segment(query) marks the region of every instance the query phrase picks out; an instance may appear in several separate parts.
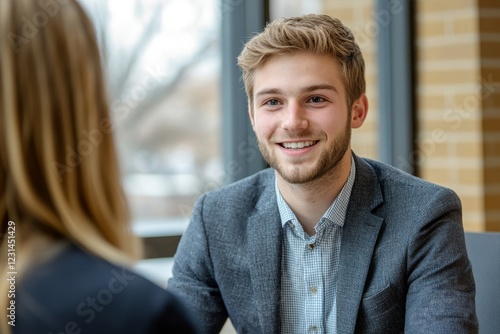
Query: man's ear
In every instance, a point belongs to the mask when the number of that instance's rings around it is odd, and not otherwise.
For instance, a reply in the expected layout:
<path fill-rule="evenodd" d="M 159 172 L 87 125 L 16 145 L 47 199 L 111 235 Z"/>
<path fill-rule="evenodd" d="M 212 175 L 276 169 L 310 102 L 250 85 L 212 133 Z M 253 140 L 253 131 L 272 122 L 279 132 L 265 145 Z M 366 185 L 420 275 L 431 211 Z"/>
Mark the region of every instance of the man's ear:
<path fill-rule="evenodd" d="M 368 100 L 364 92 L 353 104 L 351 112 L 351 128 L 357 128 L 361 127 L 365 120 L 368 112 Z"/>

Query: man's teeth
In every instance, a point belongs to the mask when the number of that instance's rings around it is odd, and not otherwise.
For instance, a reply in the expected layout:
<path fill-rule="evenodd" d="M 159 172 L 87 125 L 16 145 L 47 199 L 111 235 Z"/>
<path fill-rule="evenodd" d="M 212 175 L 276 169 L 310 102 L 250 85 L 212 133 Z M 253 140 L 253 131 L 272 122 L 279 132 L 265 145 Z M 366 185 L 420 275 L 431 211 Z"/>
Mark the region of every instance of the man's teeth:
<path fill-rule="evenodd" d="M 287 143 L 283 143 L 283 146 L 288 149 L 300 149 L 306 147 L 312 146 L 314 143 L 314 141 L 307 141 L 305 142 L 299 142 Z"/>

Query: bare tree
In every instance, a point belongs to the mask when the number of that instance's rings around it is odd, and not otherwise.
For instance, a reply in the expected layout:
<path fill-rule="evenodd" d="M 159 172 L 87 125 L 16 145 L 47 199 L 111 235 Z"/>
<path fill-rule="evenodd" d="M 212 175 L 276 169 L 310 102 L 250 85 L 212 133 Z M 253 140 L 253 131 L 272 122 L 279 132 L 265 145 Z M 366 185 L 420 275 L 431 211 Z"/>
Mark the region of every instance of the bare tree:
<path fill-rule="evenodd" d="M 159 111 L 167 113 L 178 113 L 180 110 L 168 110 L 169 101 L 176 96 L 174 92 L 181 83 L 185 82 L 191 68 L 203 61 L 217 50 L 218 44 L 218 35 L 215 30 L 200 29 L 196 30 L 197 40 L 201 41 L 194 52 L 187 56 L 176 60 L 176 67 L 170 66 L 165 58 L 164 69 L 170 73 L 156 80 L 154 85 L 148 85 L 147 89 L 141 89 L 141 84 L 136 82 L 139 73 L 144 71 L 144 55 L 148 49 L 156 47 L 153 42 L 154 36 L 161 31 L 162 21 L 162 15 L 165 11 L 166 1 L 158 1 L 152 10 L 145 7 L 144 3 L 139 0 L 134 0 L 134 13 L 136 22 L 148 22 L 144 24 L 136 24 L 137 29 L 141 29 L 137 43 L 131 46 L 124 47 L 116 44 L 112 41 L 109 35 L 112 10 L 109 6 L 109 2 L 92 0 L 86 0 L 99 32 L 101 47 L 107 66 L 113 112 L 116 117 L 115 122 L 119 137 L 119 146 L 123 156 L 127 158 L 132 157 L 140 150 L 145 150 L 153 152 L 164 151 L 167 144 L 175 144 L 186 135 L 186 130 L 189 125 L 193 129 L 192 120 L 173 123 L 159 121 L 159 124 L 150 125 L 152 119 Z M 211 151 L 192 143 L 187 145 L 193 148 L 195 155 L 208 159 L 207 152 Z M 206 141 L 206 133 L 202 131 L 191 131 L 189 141 Z M 124 161 L 124 166 L 128 171 L 133 172 L 133 167 L 129 161 Z M 199 101 L 200 106 L 195 106 L 201 114 L 203 101 Z M 202 120 L 203 116 L 197 119 Z"/>

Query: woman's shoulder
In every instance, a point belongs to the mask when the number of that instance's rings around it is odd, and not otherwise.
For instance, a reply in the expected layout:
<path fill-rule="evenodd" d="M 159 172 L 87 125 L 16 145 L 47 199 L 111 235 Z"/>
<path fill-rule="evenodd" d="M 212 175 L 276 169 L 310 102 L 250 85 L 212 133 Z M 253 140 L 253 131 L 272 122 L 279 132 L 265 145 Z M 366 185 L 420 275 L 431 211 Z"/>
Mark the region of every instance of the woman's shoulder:
<path fill-rule="evenodd" d="M 20 328 L 25 328 L 21 322 L 30 327 L 15 333 L 27 333 L 39 326 L 53 332 L 66 332 L 69 327 L 74 333 L 80 329 L 84 332 L 101 333 L 107 332 L 134 333 L 156 333 L 155 328 L 163 330 L 173 329 L 175 333 L 177 323 L 189 330 L 189 322 L 186 310 L 176 298 L 164 289 L 155 284 L 130 268 L 117 265 L 90 254 L 74 246 L 69 246 L 47 261 L 31 269 L 19 286 L 19 320 Z"/>

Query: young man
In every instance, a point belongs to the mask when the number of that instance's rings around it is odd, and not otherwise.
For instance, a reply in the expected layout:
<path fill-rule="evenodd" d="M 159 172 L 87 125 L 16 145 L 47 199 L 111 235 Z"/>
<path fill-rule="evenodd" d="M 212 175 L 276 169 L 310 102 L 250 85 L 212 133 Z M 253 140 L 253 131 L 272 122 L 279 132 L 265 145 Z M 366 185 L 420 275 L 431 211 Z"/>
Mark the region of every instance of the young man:
<path fill-rule="evenodd" d="M 275 21 L 247 43 L 239 58 L 249 102 L 249 115 L 262 153 L 271 168 L 229 186 L 201 196 L 195 207 L 192 219 L 180 243 L 168 289 L 187 301 L 204 327 L 204 333 L 218 333 L 228 316 L 239 333 L 476 333 L 475 287 L 465 247 L 459 198 L 450 190 L 421 180 L 381 163 L 357 157 L 350 149 L 351 129 L 362 126 L 368 111 L 362 54 L 351 33 L 340 21 L 324 15 L 308 15 Z"/>

